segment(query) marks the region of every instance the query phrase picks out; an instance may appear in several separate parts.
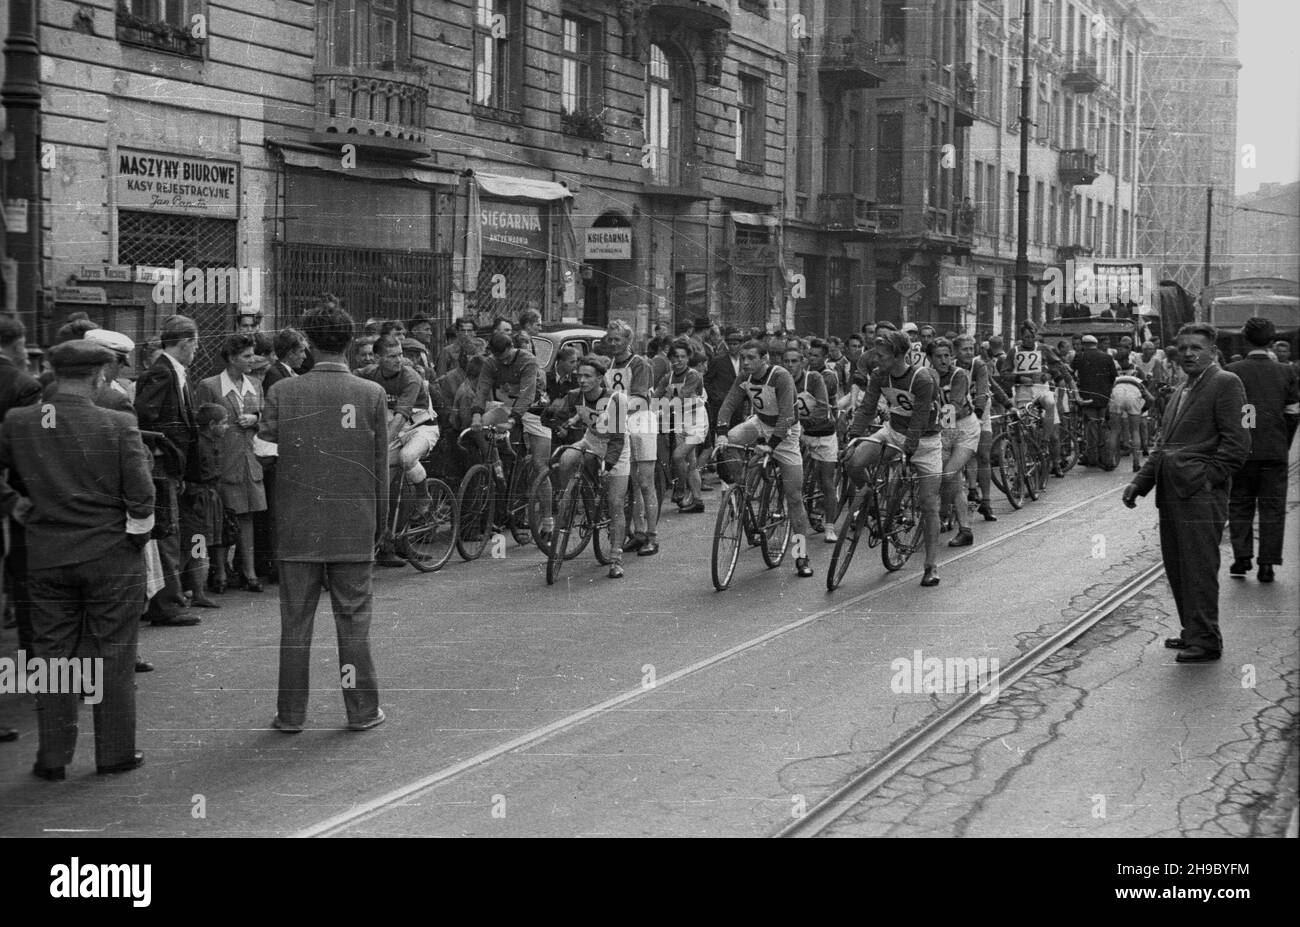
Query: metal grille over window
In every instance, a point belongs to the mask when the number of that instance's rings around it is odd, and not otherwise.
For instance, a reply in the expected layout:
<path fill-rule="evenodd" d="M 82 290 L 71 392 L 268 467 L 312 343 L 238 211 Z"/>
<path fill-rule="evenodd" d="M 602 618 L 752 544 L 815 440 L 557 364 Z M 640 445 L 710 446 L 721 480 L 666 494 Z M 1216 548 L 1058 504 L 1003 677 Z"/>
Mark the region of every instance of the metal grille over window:
<path fill-rule="evenodd" d="M 173 268 L 179 260 L 185 269 L 236 269 L 237 249 L 237 221 L 137 211 L 121 210 L 118 215 L 118 263 L 128 265 Z M 218 295 L 204 285 L 204 302 L 176 304 L 175 311 L 193 318 L 200 329 L 200 341 L 193 368 L 197 375 L 210 375 L 219 364 L 218 354 L 222 337 L 233 329 L 234 312 L 239 300 L 238 287 L 226 287 L 225 302 L 206 301 Z M 183 290 L 183 282 L 176 281 L 176 295 L 179 303 Z"/>
<path fill-rule="evenodd" d="M 771 305 L 769 276 L 766 272 L 753 274 L 733 271 L 732 275 L 733 289 L 731 295 L 731 310 L 726 323 L 740 327 L 743 331 L 752 328 L 762 328 L 766 326 Z"/>
<path fill-rule="evenodd" d="M 468 310 L 478 326 L 487 327 L 498 317 L 516 321 L 523 310 L 530 308 L 541 311 L 544 307 L 547 268 L 546 261 L 484 254 L 472 305 Z"/>
<path fill-rule="evenodd" d="M 329 293 L 339 297 L 342 306 L 359 324 L 370 318 L 407 320 L 417 314 L 426 314 L 440 322 L 446 321 L 450 298 L 450 255 L 374 249 L 364 250 L 322 245 L 289 243 L 281 246 L 279 274 L 281 304 L 289 324 L 297 324 L 305 312 L 316 305 L 322 294 Z"/>

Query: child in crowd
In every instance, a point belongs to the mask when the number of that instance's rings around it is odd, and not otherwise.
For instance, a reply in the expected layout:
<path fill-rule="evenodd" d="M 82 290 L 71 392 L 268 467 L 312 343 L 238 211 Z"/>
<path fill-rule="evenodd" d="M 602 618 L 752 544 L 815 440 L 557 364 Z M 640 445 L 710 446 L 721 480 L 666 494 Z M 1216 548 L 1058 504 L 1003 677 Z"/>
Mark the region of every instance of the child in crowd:
<path fill-rule="evenodd" d="M 181 545 L 184 563 L 182 574 L 184 587 L 191 595 L 191 605 L 208 608 L 219 608 L 205 593 L 204 582 L 208 575 L 210 558 L 213 569 L 213 577 L 209 588 L 218 593 L 225 592 L 225 549 L 223 542 L 223 505 L 219 491 L 220 471 L 219 440 L 228 427 L 226 410 L 221 404 L 205 403 L 195 413 L 199 433 L 191 473 L 193 478 L 187 480 L 181 508 Z"/>

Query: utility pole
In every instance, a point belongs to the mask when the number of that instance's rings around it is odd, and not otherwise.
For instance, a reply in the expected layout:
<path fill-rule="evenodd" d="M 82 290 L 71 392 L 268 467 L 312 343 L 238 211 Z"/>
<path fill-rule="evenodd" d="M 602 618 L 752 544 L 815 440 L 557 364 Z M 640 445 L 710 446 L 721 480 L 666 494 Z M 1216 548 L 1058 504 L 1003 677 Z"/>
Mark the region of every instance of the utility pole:
<path fill-rule="evenodd" d="M 37 325 L 42 313 L 40 278 L 42 266 L 39 143 L 41 99 L 39 65 L 40 56 L 35 24 L 37 0 L 9 0 L 9 30 L 4 46 L 5 76 L 0 97 L 6 111 L 8 129 L 14 140 L 14 158 L 7 166 L 5 195 L 9 201 L 26 201 L 25 231 L 14 231 L 14 224 L 22 230 L 22 224 L 12 222 L 6 232 L 7 255 L 17 263 L 17 279 L 11 283 L 16 289 L 17 318 L 26 324 L 29 339 L 38 340 Z"/>
<path fill-rule="evenodd" d="M 1213 197 L 1213 186 L 1207 187 L 1206 220 L 1204 252 L 1203 283 L 1203 290 L 1210 288 L 1211 266 L 1212 235 Z"/>
<path fill-rule="evenodd" d="M 1019 123 L 1020 137 L 1017 218 L 1017 252 L 1015 268 L 1015 314 L 1017 320 L 1027 319 L 1029 302 L 1028 235 L 1029 192 L 1030 188 L 1028 172 L 1030 126 L 1029 110 L 1030 104 L 1030 0 L 1023 0 L 1022 13 L 1022 34 L 1021 97 Z"/>

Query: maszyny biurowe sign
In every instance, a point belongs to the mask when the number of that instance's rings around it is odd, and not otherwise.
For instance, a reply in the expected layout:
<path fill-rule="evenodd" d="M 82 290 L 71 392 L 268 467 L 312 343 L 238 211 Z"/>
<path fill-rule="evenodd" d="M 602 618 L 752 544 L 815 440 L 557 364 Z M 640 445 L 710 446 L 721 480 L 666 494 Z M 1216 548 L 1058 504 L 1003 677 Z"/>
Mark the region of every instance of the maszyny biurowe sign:
<path fill-rule="evenodd" d="M 239 163 L 140 149 L 118 148 L 113 156 L 112 166 L 114 181 L 115 205 L 120 209 L 174 213 L 220 219 L 238 219 Z"/>

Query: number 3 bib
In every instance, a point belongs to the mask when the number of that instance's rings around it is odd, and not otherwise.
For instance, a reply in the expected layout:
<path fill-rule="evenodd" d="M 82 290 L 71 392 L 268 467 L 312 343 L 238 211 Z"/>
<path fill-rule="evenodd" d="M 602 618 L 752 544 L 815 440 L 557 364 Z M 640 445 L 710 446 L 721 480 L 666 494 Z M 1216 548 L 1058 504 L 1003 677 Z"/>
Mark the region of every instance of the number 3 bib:
<path fill-rule="evenodd" d="M 775 368 L 773 368 L 764 382 L 758 383 L 747 381 L 745 386 L 753 411 L 758 414 L 769 415 L 777 415 L 778 409 L 774 386 L 770 386 L 770 380 Z"/>

